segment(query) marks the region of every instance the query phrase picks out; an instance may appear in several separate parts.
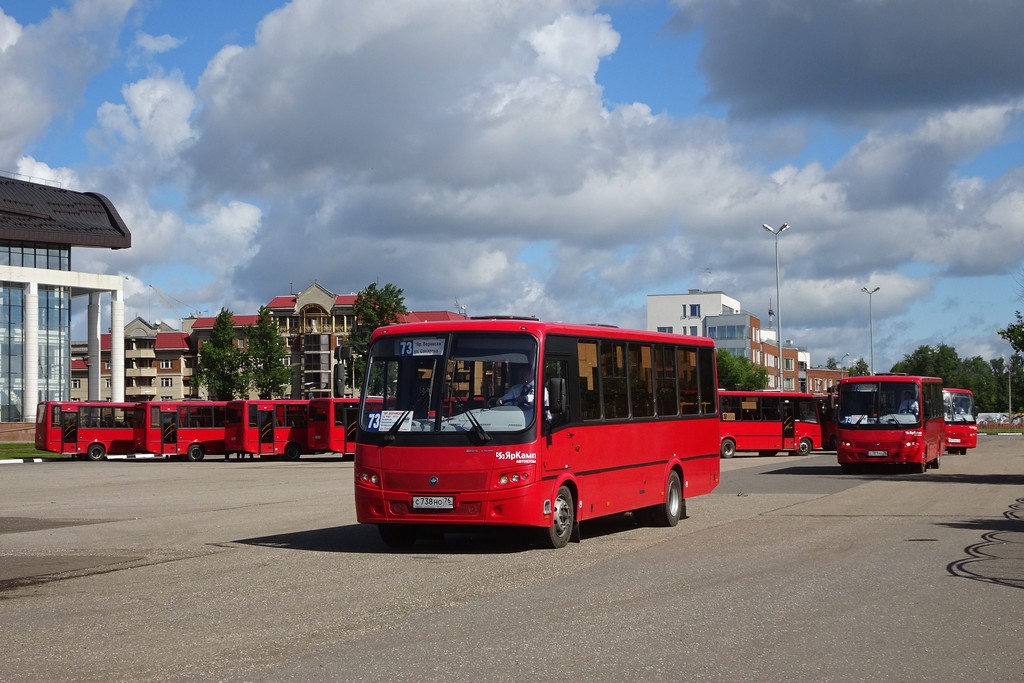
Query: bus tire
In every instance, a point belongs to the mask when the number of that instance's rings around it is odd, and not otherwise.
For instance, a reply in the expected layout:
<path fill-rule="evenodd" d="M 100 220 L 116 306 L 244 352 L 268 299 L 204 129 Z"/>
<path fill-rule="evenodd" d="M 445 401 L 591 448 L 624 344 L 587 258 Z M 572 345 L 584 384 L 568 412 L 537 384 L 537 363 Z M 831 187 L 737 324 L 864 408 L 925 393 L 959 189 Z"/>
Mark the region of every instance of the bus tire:
<path fill-rule="evenodd" d="M 568 544 L 575 526 L 575 502 L 572 493 L 568 487 L 563 485 L 559 488 L 553 501 L 551 517 L 551 523 L 545 528 L 541 538 L 544 547 L 555 549 L 563 548 Z"/>
<path fill-rule="evenodd" d="M 797 449 L 793 453 L 793 455 L 800 456 L 805 456 L 809 455 L 813 451 L 813 447 L 812 443 L 810 439 L 805 438 L 800 440 Z"/>
<path fill-rule="evenodd" d="M 653 525 L 663 527 L 675 527 L 683 516 L 685 503 L 682 494 L 681 483 L 678 473 L 673 470 L 669 474 L 666 484 L 664 503 L 649 508 L 649 519 Z"/>
<path fill-rule="evenodd" d="M 736 447 L 735 442 L 731 439 L 726 438 L 722 440 L 720 451 L 721 458 L 732 458 L 736 452 Z"/>
<path fill-rule="evenodd" d="M 383 543 L 387 546 L 394 549 L 408 549 L 414 545 L 418 536 L 416 528 L 410 525 L 392 524 L 382 524 L 378 526 L 378 532 Z"/>
<path fill-rule="evenodd" d="M 300 454 L 300 449 L 297 443 L 288 443 L 285 448 L 283 455 L 283 459 L 289 461 L 299 460 Z"/>
<path fill-rule="evenodd" d="M 939 469 L 940 467 L 940 458 L 938 455 L 932 462 L 931 460 L 930 467 L 933 469 Z"/>
<path fill-rule="evenodd" d="M 96 461 L 103 460 L 105 456 L 105 450 L 102 444 L 94 443 L 89 446 L 85 455 L 86 459 L 92 461 Z"/>
<path fill-rule="evenodd" d="M 204 454 L 202 447 L 197 444 L 193 444 L 188 447 L 185 457 L 187 461 L 194 462 L 203 460 Z"/>

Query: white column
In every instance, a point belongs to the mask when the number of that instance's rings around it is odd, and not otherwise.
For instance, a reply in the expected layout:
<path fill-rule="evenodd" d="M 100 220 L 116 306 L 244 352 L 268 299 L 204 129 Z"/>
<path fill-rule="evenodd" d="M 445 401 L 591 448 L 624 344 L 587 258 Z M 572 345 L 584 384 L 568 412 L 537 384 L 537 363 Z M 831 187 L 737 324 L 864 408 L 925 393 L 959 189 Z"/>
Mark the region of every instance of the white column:
<path fill-rule="evenodd" d="M 89 296 L 88 311 L 88 335 L 87 339 L 88 367 L 88 400 L 93 401 L 101 400 L 101 364 L 102 360 L 101 349 L 101 323 L 100 292 L 91 292 Z"/>
<path fill-rule="evenodd" d="M 111 292 L 111 347 L 110 352 L 111 374 L 111 400 L 117 402 L 124 402 L 125 395 L 124 312 L 123 289 L 119 287 Z"/>
<path fill-rule="evenodd" d="M 38 330 L 39 316 L 38 283 L 32 281 L 25 283 L 24 292 L 24 316 L 23 325 L 24 329 L 23 344 L 23 383 L 22 404 L 23 420 L 27 422 L 34 422 L 36 417 L 36 410 L 39 399 L 39 334 Z"/>

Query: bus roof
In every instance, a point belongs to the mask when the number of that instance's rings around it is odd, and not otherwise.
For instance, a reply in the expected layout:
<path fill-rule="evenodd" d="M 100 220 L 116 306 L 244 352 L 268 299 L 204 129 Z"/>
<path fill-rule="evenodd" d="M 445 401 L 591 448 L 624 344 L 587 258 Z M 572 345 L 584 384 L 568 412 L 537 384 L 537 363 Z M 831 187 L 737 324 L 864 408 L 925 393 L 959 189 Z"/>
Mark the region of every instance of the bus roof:
<path fill-rule="evenodd" d="M 845 384 L 857 382 L 905 382 L 909 381 L 936 382 L 943 383 L 942 378 L 936 377 L 891 373 L 849 377 L 842 378 L 839 384 Z"/>
<path fill-rule="evenodd" d="M 526 318 L 488 318 L 484 319 L 406 323 L 395 324 L 379 328 L 373 334 L 372 339 L 392 335 L 446 333 L 458 331 L 501 332 L 525 332 L 538 337 L 549 335 L 564 335 L 584 337 L 647 341 L 654 343 L 683 343 L 711 347 L 715 344 L 711 338 L 621 328 L 596 324 L 580 324 L 557 322 L 549 322 Z"/>

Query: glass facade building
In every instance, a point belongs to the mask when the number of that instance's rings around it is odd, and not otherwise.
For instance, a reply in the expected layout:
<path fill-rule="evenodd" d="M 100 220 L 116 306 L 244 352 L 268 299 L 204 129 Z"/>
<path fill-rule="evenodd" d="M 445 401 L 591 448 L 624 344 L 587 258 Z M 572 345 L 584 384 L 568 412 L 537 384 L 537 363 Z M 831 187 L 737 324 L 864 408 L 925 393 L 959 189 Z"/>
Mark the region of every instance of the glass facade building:
<path fill-rule="evenodd" d="M 40 285 L 38 289 L 38 325 L 37 338 L 39 366 L 37 399 L 27 398 L 34 405 L 37 400 L 67 400 L 70 390 L 71 291 L 68 287 Z M 25 414 L 23 397 L 25 386 L 24 376 L 25 302 L 26 287 L 24 283 L 0 281 L 0 422 L 15 422 L 23 420 Z M 70 271 L 70 246 L 9 242 L 0 242 L 0 265 L 5 265 L 52 270 Z"/>

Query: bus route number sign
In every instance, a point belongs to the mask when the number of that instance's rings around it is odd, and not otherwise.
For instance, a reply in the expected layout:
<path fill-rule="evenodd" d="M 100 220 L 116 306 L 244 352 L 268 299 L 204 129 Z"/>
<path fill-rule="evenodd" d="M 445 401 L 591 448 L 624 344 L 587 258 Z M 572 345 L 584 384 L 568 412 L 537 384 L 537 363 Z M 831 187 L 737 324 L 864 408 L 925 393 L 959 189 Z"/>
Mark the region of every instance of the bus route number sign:
<path fill-rule="evenodd" d="M 397 350 L 397 356 L 436 356 L 443 355 L 444 351 L 445 342 L 444 338 L 413 338 L 396 340 Z"/>

